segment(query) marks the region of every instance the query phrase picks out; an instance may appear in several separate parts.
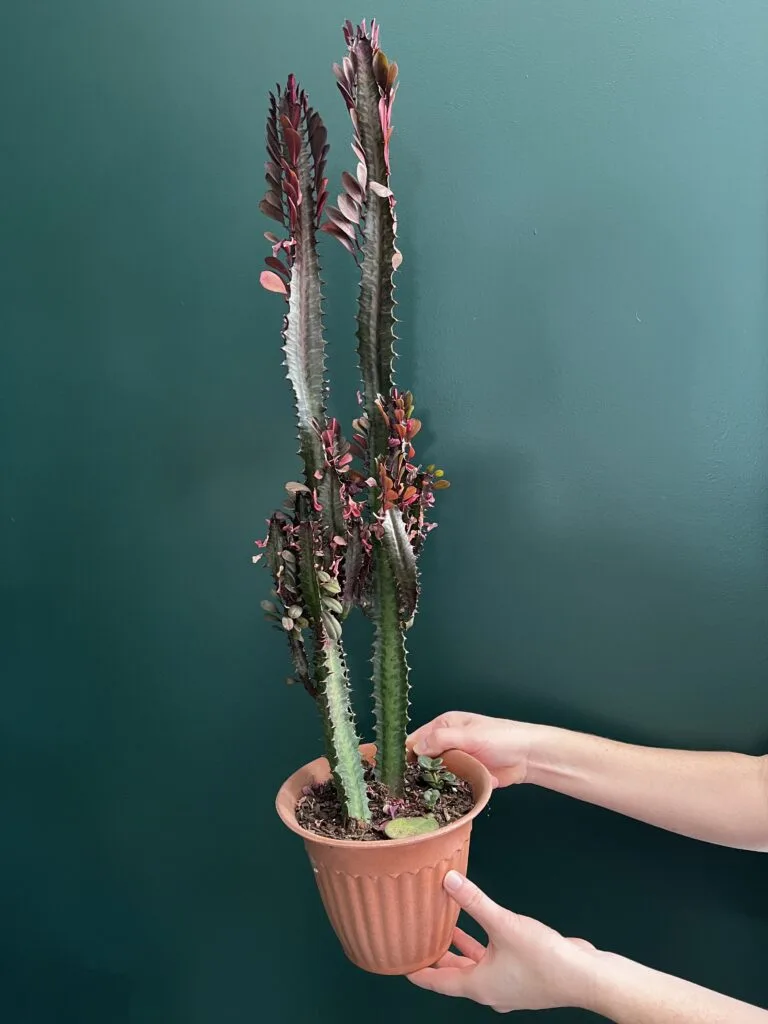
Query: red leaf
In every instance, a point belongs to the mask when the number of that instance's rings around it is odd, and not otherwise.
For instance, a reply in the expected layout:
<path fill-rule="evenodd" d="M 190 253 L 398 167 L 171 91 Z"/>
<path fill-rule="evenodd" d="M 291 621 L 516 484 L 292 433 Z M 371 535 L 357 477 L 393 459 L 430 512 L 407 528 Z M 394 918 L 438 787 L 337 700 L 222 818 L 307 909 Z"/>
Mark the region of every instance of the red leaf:
<path fill-rule="evenodd" d="M 289 213 L 289 221 L 292 230 L 294 229 L 298 219 L 297 205 L 289 196 L 287 198 Z"/>
<path fill-rule="evenodd" d="M 265 177 L 267 182 L 279 193 L 281 190 L 281 179 L 280 170 L 277 165 L 270 161 L 265 162 Z"/>
<path fill-rule="evenodd" d="M 265 198 L 259 204 L 259 208 L 265 215 L 274 219 L 281 223 L 284 223 L 284 216 L 283 211 L 274 205 Z"/>
<path fill-rule="evenodd" d="M 275 270 L 286 278 L 286 280 L 290 280 L 291 274 L 290 269 L 283 264 L 280 260 L 273 256 L 270 256 L 265 258 L 265 263 L 274 270 Z"/>
<path fill-rule="evenodd" d="M 301 151 L 301 137 L 287 116 L 283 116 L 281 119 L 285 141 L 288 148 L 290 162 L 294 167 L 298 164 L 300 149 Z"/>
<path fill-rule="evenodd" d="M 373 72 L 379 87 L 382 91 L 386 90 L 389 66 L 388 61 L 384 53 L 379 50 L 373 56 L 372 64 Z"/>
<path fill-rule="evenodd" d="M 327 140 L 327 130 L 320 120 L 319 116 L 315 114 L 315 120 L 310 128 L 310 141 L 313 158 L 317 164 L 322 160 L 322 153 Z"/>
<path fill-rule="evenodd" d="M 342 95 L 345 101 L 345 103 L 350 111 L 354 109 L 354 101 L 352 96 L 350 92 L 342 82 L 338 83 L 338 88 Z"/>
<path fill-rule="evenodd" d="M 263 271 L 260 276 L 260 284 L 268 291 L 278 293 L 283 295 L 287 295 L 287 288 L 285 282 L 275 273 L 271 271 Z"/>
<path fill-rule="evenodd" d="M 330 221 L 326 221 L 320 226 L 320 230 L 336 238 L 351 254 L 355 255 L 356 251 L 356 247 L 339 227 Z"/>
<path fill-rule="evenodd" d="M 347 192 L 353 200 L 359 204 L 364 202 L 365 195 L 364 190 L 359 181 L 345 170 L 342 174 L 342 181 Z"/>

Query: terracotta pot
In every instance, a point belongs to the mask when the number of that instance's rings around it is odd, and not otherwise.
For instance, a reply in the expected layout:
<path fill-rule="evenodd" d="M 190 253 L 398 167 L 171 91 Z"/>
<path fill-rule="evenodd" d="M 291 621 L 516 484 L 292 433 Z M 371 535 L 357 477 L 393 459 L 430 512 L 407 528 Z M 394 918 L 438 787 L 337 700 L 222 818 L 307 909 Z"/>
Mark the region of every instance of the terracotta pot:
<path fill-rule="evenodd" d="M 446 894 L 441 883 L 450 868 L 466 872 L 473 818 L 486 806 L 492 791 L 491 775 L 481 763 L 463 752 L 451 751 L 443 756 L 449 769 L 472 786 L 476 804 L 468 814 L 435 832 L 413 838 L 364 842 L 325 838 L 302 828 L 297 822 L 295 809 L 303 787 L 327 781 L 331 777 L 327 760 L 323 757 L 306 765 L 285 781 L 278 794 L 276 805 L 283 822 L 304 840 L 326 912 L 348 958 L 360 968 L 377 974 L 398 975 L 410 973 L 435 963 L 449 948 L 459 912 L 457 905 Z M 362 745 L 361 754 L 368 760 L 375 759 L 375 745 Z"/>

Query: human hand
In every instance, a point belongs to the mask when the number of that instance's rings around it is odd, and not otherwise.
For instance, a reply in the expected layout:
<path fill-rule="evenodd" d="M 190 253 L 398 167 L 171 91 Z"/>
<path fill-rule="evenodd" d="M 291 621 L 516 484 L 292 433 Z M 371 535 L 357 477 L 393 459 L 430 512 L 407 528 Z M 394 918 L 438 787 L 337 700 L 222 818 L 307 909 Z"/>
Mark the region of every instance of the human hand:
<path fill-rule="evenodd" d="M 418 755 L 439 756 L 449 749 L 462 750 L 480 760 L 488 769 L 494 777 L 496 785 L 505 786 L 525 782 L 528 769 L 528 760 L 535 734 L 541 727 L 475 714 L 455 711 L 443 714 L 415 731 L 408 739 L 408 746 Z"/>
<path fill-rule="evenodd" d="M 460 955 L 449 952 L 434 966 L 409 975 L 409 980 L 418 987 L 451 996 L 467 998 L 500 1012 L 591 1006 L 595 960 L 600 956 L 591 944 L 582 940 L 565 938 L 540 922 L 510 912 L 497 905 L 475 885 L 455 871 L 450 871 L 444 882 L 445 889 L 455 901 L 481 925 L 488 937 L 487 948 L 457 927 L 453 943 Z"/>

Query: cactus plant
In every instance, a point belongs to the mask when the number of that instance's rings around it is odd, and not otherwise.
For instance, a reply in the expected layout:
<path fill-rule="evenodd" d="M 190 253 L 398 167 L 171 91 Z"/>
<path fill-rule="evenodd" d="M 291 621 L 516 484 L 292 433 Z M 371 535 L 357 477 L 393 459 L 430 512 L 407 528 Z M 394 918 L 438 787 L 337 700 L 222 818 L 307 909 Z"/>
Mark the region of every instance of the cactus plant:
<path fill-rule="evenodd" d="M 260 210 L 281 225 L 283 234 L 265 233 L 271 248 L 260 283 L 286 300 L 282 334 L 287 374 L 293 391 L 304 480 L 288 483 L 286 509 L 272 514 L 266 539 L 258 542 L 274 579 L 273 599 L 262 603 L 268 618 L 287 636 L 296 678 L 317 703 L 322 718 L 327 754 L 341 805 L 349 821 L 368 821 L 370 816 L 343 644 L 343 622 L 356 606 L 373 620 L 373 694 L 376 717 L 377 778 L 396 798 L 402 791 L 406 760 L 409 676 L 404 637 L 416 613 L 419 590 L 417 559 L 432 524 L 428 519 L 436 491 L 449 486 L 441 470 L 417 464 L 413 441 L 420 428 L 411 394 L 394 386 L 395 322 L 394 274 L 403 260 L 396 244 L 395 199 L 390 180 L 391 110 L 397 88 L 397 65 L 388 61 L 379 45 L 378 25 L 343 26 L 348 53 L 333 70 L 352 121 L 356 173 L 344 172 L 337 204 L 327 205 L 328 185 L 325 170 L 328 148 L 326 128 L 293 75 L 270 96 L 267 129 L 266 193 Z M 322 231 L 338 240 L 353 257 L 361 272 L 357 315 L 357 349 L 362 385 L 359 397 L 362 408 L 351 441 L 344 440 L 339 422 L 328 415 L 318 234 Z"/>

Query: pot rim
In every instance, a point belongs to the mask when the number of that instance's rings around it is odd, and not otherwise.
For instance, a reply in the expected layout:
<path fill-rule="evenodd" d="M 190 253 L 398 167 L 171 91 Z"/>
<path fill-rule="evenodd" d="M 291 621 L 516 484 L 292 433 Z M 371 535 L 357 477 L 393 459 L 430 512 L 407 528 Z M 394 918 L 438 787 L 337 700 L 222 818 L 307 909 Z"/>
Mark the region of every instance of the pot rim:
<path fill-rule="evenodd" d="M 444 752 L 443 757 L 448 757 L 454 762 L 463 762 L 466 767 L 471 767 L 479 777 L 474 806 L 465 814 L 451 823 L 436 830 L 419 836 L 396 839 L 381 839 L 365 841 L 347 839 L 343 840 L 320 835 L 299 825 L 295 811 L 295 801 L 291 798 L 290 791 L 298 780 L 297 777 L 314 768 L 317 774 L 321 772 L 330 775 L 330 767 L 325 757 L 318 758 L 304 765 L 285 780 L 278 792 L 275 803 L 278 815 L 287 827 L 306 841 L 339 849 L 359 850 L 363 856 L 366 849 L 377 850 L 422 844 L 459 830 L 467 825 L 485 809 L 493 792 L 493 781 L 489 770 L 478 760 L 464 751 L 453 749 Z M 376 753 L 376 744 L 361 744 L 360 750 L 363 755 L 370 757 Z M 467 783 L 471 780 L 464 778 L 460 764 L 452 770 Z"/>

